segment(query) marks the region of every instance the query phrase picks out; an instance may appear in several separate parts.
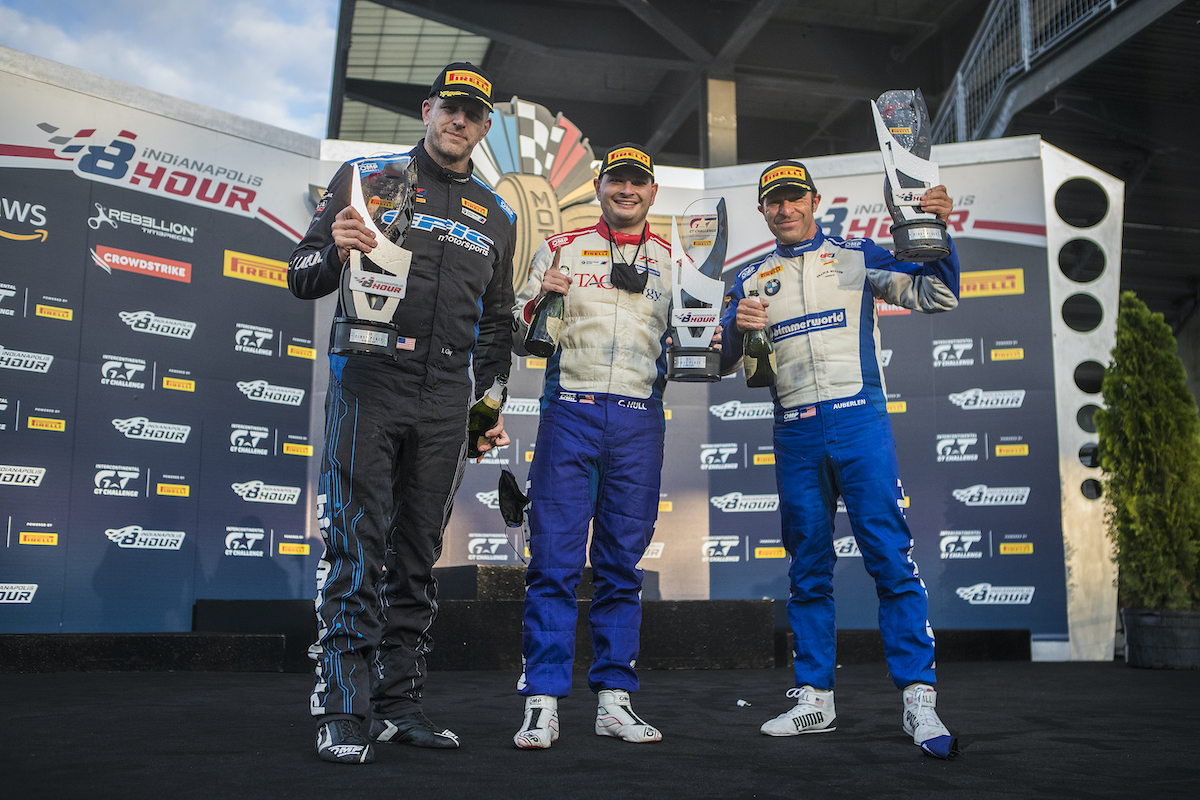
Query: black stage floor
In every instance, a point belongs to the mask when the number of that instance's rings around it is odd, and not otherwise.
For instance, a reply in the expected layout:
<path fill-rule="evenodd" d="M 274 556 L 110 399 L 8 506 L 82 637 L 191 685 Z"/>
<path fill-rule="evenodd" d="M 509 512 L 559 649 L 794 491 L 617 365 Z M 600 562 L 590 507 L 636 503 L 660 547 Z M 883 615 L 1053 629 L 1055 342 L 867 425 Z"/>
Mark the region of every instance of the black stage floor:
<path fill-rule="evenodd" d="M 965 756 L 950 763 L 924 756 L 900 730 L 900 700 L 882 665 L 847 665 L 838 672 L 836 733 L 772 739 L 758 734 L 760 722 L 787 708 L 791 669 L 644 672 L 634 709 L 665 733 L 659 744 L 634 745 L 593 735 L 594 698 L 582 683 L 560 706 L 563 736 L 550 751 L 519 752 L 510 743 L 523 709 L 510 672 L 444 672 L 431 675 L 425 708 L 436 724 L 456 730 L 464 744 L 458 751 L 428 751 L 405 746 L 381 746 L 374 765 L 351 767 L 321 763 L 313 752 L 314 726 L 306 711 L 310 679 L 304 675 L 252 673 L 95 673 L 1 674 L 5 732 L 0 742 L 0 796 L 7 798 L 345 798 L 360 796 L 419 798 L 824 798 L 1200 797 L 1200 672 L 1138 670 L 1119 662 L 1071 664 L 980 662 L 946 664 L 940 671 L 939 704 L 942 718 L 965 746 Z"/>

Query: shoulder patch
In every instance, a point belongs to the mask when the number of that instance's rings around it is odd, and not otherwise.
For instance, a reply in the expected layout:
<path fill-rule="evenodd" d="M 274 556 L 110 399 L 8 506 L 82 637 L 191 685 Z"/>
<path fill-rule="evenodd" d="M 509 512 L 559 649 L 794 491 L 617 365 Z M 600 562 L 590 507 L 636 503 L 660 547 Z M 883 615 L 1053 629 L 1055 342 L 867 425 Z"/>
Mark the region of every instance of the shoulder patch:
<path fill-rule="evenodd" d="M 564 232 L 547 237 L 546 241 L 552 252 L 568 244 L 581 236 L 596 232 L 595 226 L 588 227 Z"/>
<path fill-rule="evenodd" d="M 739 270 L 735 277 L 737 281 L 742 282 L 754 275 L 770 255 L 770 254 L 753 262 Z"/>
<path fill-rule="evenodd" d="M 825 239 L 831 245 L 845 249 L 862 250 L 865 242 L 870 242 L 869 239 L 856 238 L 847 240 L 841 237 L 830 236 Z"/>
<path fill-rule="evenodd" d="M 516 218 L 516 214 L 505 200 L 489 186 L 477 176 L 472 174 L 472 180 L 480 186 L 487 190 L 494 198 L 497 204 L 507 217 L 510 224 L 515 224 Z"/>

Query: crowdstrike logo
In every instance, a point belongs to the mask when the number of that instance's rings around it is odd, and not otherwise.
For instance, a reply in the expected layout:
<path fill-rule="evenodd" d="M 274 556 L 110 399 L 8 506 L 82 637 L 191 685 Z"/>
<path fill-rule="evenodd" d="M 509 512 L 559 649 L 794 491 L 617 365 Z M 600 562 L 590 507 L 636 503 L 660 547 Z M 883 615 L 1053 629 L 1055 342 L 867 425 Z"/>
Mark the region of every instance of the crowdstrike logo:
<path fill-rule="evenodd" d="M 225 548 L 224 555 L 232 557 L 254 557 L 261 558 L 264 554 L 262 550 L 257 548 L 259 544 L 265 537 L 265 531 L 261 528 L 235 527 L 226 527 Z"/>
<path fill-rule="evenodd" d="M 974 366 L 974 359 L 966 356 L 967 352 L 973 349 L 974 341 L 970 339 L 942 339 L 933 341 L 933 347 L 932 354 L 934 368 L 945 367 Z"/>
<path fill-rule="evenodd" d="M 972 546 L 981 541 L 983 532 L 975 529 L 970 531 L 940 531 L 940 558 L 944 560 L 960 560 L 981 559 L 983 554 L 978 550 L 971 550 Z"/>
<path fill-rule="evenodd" d="M 298 501 L 302 488 L 287 486 L 266 484 L 260 480 L 253 480 L 248 482 L 230 484 L 233 491 L 243 499 L 248 502 L 294 505 Z"/>
<path fill-rule="evenodd" d="M 741 545 L 741 536 L 711 536 L 705 538 L 702 544 L 702 562 L 707 563 L 732 563 L 739 562 L 741 557 L 735 550 Z"/>
<path fill-rule="evenodd" d="M 237 388 L 251 400 L 293 406 L 301 406 L 305 393 L 304 389 L 273 385 L 262 379 L 253 381 L 237 382 Z"/>
<path fill-rule="evenodd" d="M 739 447 L 735 442 L 726 444 L 703 444 L 701 451 L 701 470 L 722 470 L 737 469 L 739 465 L 736 460 L 730 462 L 729 458 L 737 454 Z"/>
<path fill-rule="evenodd" d="M 986 391 L 979 388 L 972 388 L 960 393 L 949 394 L 948 398 L 951 402 L 965 410 L 983 410 L 1017 408 L 1021 407 L 1026 393 L 1024 389 L 1016 390 L 1008 390 Z"/>
<path fill-rule="evenodd" d="M 165 423 L 153 422 L 142 416 L 112 420 L 112 425 L 127 438 L 148 441 L 168 442 L 181 444 L 186 443 L 190 434 L 191 427 L 187 425 L 178 425 Z"/>
<path fill-rule="evenodd" d="M 270 437 L 270 429 L 265 427 L 238 423 L 232 423 L 230 437 L 230 452 L 234 453 L 264 456 L 270 454 L 270 450 L 259 446 L 260 442 Z"/>
<path fill-rule="evenodd" d="M 765 512 L 772 512 L 778 510 L 778 494 L 746 495 L 740 492 L 733 492 L 720 496 L 710 497 L 710 504 L 726 513 Z"/>
<path fill-rule="evenodd" d="M 1030 487 L 989 487 L 983 484 L 977 484 L 966 488 L 953 490 L 952 494 L 955 499 L 969 506 L 998 506 L 1025 505 L 1030 492 Z"/>
<path fill-rule="evenodd" d="M 263 347 L 264 344 L 274 339 L 275 333 L 273 329 L 241 323 L 237 323 L 235 337 L 235 351 L 264 356 L 275 356 L 273 349 Z"/>
<path fill-rule="evenodd" d="M 94 263 L 110 274 L 114 269 L 182 282 L 190 283 L 192 264 L 185 262 L 180 262 L 156 256 L 98 245 L 89 251 Z"/>
<path fill-rule="evenodd" d="M 39 584 L 11 583 L 0 583 L 0 603 L 9 604 L 27 604 L 32 603 L 36 592 Z"/>
<path fill-rule="evenodd" d="M 497 552 L 509 544 L 507 537 L 503 534 L 487 534 L 475 533 L 470 536 L 468 542 L 468 559 L 474 561 L 509 561 L 507 552 Z"/>
<path fill-rule="evenodd" d="M 104 532 L 108 538 L 120 548 L 127 549 L 179 550 L 186 534 L 178 531 L 167 531 L 147 530 L 138 525 L 132 525 L 117 529 L 108 529 Z"/>
<path fill-rule="evenodd" d="M 861 558 L 862 554 L 858 545 L 857 541 L 853 535 L 849 535 L 837 539 L 833 542 L 835 553 L 838 558 L 845 558 L 852 557 Z"/>
<path fill-rule="evenodd" d="M 769 402 L 746 403 L 736 400 L 732 400 L 722 404 L 709 406 L 710 413 L 719 419 L 730 421 L 773 419 L 773 404 Z"/>
<path fill-rule="evenodd" d="M 196 328 L 197 323 L 157 316 L 152 311 L 139 311 L 135 312 L 119 312 L 120 319 L 134 331 L 171 338 L 191 340 Z"/>
<path fill-rule="evenodd" d="M 0 486 L 18 486 L 32 488 L 39 487 L 46 472 L 46 468 L 9 465 L 0 465 Z"/>
<path fill-rule="evenodd" d="M 140 476 L 140 468 L 135 466 L 127 466 L 107 464 L 95 464 L 94 488 L 93 493 L 98 496 L 139 497 L 140 493 L 137 487 Z"/>
<path fill-rule="evenodd" d="M 143 381 L 134 380 L 138 373 L 143 372 L 146 368 L 146 362 L 142 359 L 105 354 L 101 369 L 101 385 L 144 390 L 146 385 Z"/>
<path fill-rule="evenodd" d="M 974 462 L 978 460 L 978 453 L 968 453 L 968 448 L 977 444 L 978 436 L 974 433 L 957 433 L 955 434 L 938 434 L 936 449 L 938 463 L 953 462 Z"/>
<path fill-rule="evenodd" d="M 960 587 L 956 589 L 956 594 L 971 605 L 1026 605 L 1031 603 L 1035 592 L 1035 586 L 996 586 L 985 582 L 966 587 Z"/>
<path fill-rule="evenodd" d="M 0 368 L 37 373 L 47 373 L 54 359 L 53 355 L 15 350 L 0 346 Z"/>

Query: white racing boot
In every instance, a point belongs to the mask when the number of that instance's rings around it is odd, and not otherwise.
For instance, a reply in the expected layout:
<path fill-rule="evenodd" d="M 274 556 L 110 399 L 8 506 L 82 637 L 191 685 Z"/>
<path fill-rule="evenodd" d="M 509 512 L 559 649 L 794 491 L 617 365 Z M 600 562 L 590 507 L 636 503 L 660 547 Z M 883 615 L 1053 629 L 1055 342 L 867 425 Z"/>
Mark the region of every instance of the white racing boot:
<path fill-rule="evenodd" d="M 915 683 L 903 690 L 903 729 L 926 754 L 942 759 L 950 759 L 962 753 L 957 740 L 942 723 L 936 711 L 936 692 L 931 685 L 923 683 Z"/>
<path fill-rule="evenodd" d="M 628 691 L 616 689 L 602 689 L 599 693 L 595 731 L 597 735 L 619 738 L 627 742 L 640 743 L 659 742 L 662 738 L 661 732 L 641 719 L 633 712 Z"/>
<path fill-rule="evenodd" d="M 515 746 L 520 749 L 548 749 L 559 737 L 559 722 L 557 708 L 557 697 L 549 695 L 534 695 L 526 697 L 524 717 L 521 729 L 513 736 Z"/>
<path fill-rule="evenodd" d="M 806 684 L 787 691 L 786 696 L 796 699 L 796 705 L 790 710 L 763 724 L 760 729 L 761 733 L 771 736 L 794 736 L 802 734 L 831 732 L 837 729 L 833 725 L 836 718 L 834 704 L 834 695 L 832 690 L 818 690 Z"/>

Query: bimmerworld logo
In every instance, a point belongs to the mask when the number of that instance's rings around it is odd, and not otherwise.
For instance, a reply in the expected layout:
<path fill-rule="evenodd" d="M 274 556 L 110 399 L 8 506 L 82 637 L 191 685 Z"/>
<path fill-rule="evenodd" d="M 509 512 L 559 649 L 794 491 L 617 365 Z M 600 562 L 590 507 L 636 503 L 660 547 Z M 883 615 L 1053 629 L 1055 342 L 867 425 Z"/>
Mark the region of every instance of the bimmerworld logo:
<path fill-rule="evenodd" d="M 249 353 L 264 356 L 274 356 L 275 352 L 272 348 L 263 346 L 274 340 L 275 334 L 274 329 L 237 322 L 236 327 L 234 348 L 236 352 Z"/>
<path fill-rule="evenodd" d="M 969 448 L 977 445 L 978 437 L 976 433 L 954 433 L 950 434 L 938 434 L 936 447 L 937 463 L 958 462 L 974 462 L 978 460 L 978 453 L 969 452 Z"/>
<path fill-rule="evenodd" d="M 143 416 L 122 419 L 115 419 L 111 421 L 114 427 L 127 438 L 148 441 L 168 442 L 181 444 L 186 443 L 190 434 L 191 427 L 187 425 L 182 425 L 154 422 Z"/>
<path fill-rule="evenodd" d="M 250 399 L 255 401 L 294 406 L 301 406 L 305 393 L 305 389 L 273 385 L 262 379 L 251 381 L 237 381 L 237 388 Z"/>
<path fill-rule="evenodd" d="M 940 531 L 940 558 L 944 560 L 956 560 L 981 559 L 983 554 L 981 550 L 975 550 L 971 548 L 982 540 L 982 530 L 967 530 L 965 531 Z"/>
<path fill-rule="evenodd" d="M 502 552 L 509 544 L 507 537 L 503 534 L 472 533 L 468 540 L 468 559 L 474 561 L 509 561 L 508 552 Z"/>
<path fill-rule="evenodd" d="M 0 604 L 27 604 L 32 603 L 36 592 L 39 584 L 10 583 L 0 583 Z"/>
<path fill-rule="evenodd" d="M 54 355 L 15 350 L 0 346 L 0 368 L 39 373 L 47 373 L 54 359 Z"/>
<path fill-rule="evenodd" d="M 231 423 L 230 444 L 230 452 L 234 453 L 264 456 L 271 453 L 266 447 L 259 445 L 270 438 L 270 429 L 265 427 L 238 423 Z"/>
<path fill-rule="evenodd" d="M 726 513 L 761 512 L 772 512 L 778 510 L 778 494 L 747 495 L 737 491 L 720 496 L 710 497 L 710 504 Z"/>
<path fill-rule="evenodd" d="M 261 528 L 239 527 L 227 527 L 226 531 L 224 555 L 232 557 L 263 557 L 264 551 L 258 546 L 265 537 L 265 531 Z"/>
<path fill-rule="evenodd" d="M 708 406 L 710 413 L 719 419 L 730 421 L 773 419 L 773 404 L 769 402 L 746 403 L 736 400 L 732 400 L 722 404 Z"/>
<path fill-rule="evenodd" d="M 971 366 L 975 363 L 974 359 L 967 354 L 973 349 L 974 341 L 970 339 L 941 339 L 933 341 L 932 357 L 934 368 L 947 367 Z"/>
<path fill-rule="evenodd" d="M 287 486 L 266 484 L 260 480 L 253 480 L 248 482 L 230 484 L 233 491 L 248 502 L 294 505 L 299 498 L 302 488 Z"/>
<path fill-rule="evenodd" d="M 0 465 L 0 486 L 17 486 L 35 488 L 39 486 L 46 472 L 46 468 L 10 465 Z"/>
<path fill-rule="evenodd" d="M 816 313 L 784 321 L 770 327 L 770 338 L 776 342 L 797 336 L 819 331 L 846 327 L 846 311 L 842 309 L 832 311 Z"/>
<path fill-rule="evenodd" d="M 105 354 L 101 366 L 101 385 L 144 390 L 146 385 L 143 381 L 135 380 L 139 373 L 145 371 L 147 365 L 144 359 Z"/>
<path fill-rule="evenodd" d="M 981 410 L 1021 408 L 1026 393 L 1025 390 L 1008 390 L 986 391 L 979 388 L 972 388 L 960 393 L 949 394 L 948 398 L 951 402 L 965 410 Z"/>
<path fill-rule="evenodd" d="M 143 310 L 134 312 L 119 312 L 120 319 L 133 330 L 138 332 L 178 339 L 191 340 L 197 326 L 194 322 L 180 320 L 158 316 L 152 312 Z"/>
<path fill-rule="evenodd" d="M 838 558 L 855 557 L 863 557 L 857 542 L 853 535 L 849 535 L 837 539 L 833 542 L 835 553 Z"/>
<path fill-rule="evenodd" d="M 741 543 L 741 536 L 709 536 L 702 541 L 702 561 L 706 563 L 732 563 L 739 562 L 741 557 L 738 551 Z"/>
<path fill-rule="evenodd" d="M 95 465 L 94 486 L 93 494 L 99 496 L 110 496 L 135 498 L 140 496 L 139 486 L 140 468 L 136 466 L 117 465 L 100 463 Z"/>
<path fill-rule="evenodd" d="M 952 490 L 952 494 L 955 499 L 969 506 L 996 506 L 1025 505 L 1030 492 L 1030 487 L 992 487 L 982 484 L 977 484 L 966 488 Z"/>
<path fill-rule="evenodd" d="M 739 446 L 735 443 L 726 443 L 724 444 L 702 444 L 701 455 L 701 470 L 722 470 L 737 469 L 739 465 L 736 458 L 730 462 L 730 457 L 738 454 Z"/>
<path fill-rule="evenodd" d="M 1035 586 L 995 586 L 985 582 L 966 587 L 958 587 L 955 594 L 972 605 L 1023 605 L 1030 604 L 1035 592 Z"/>
<path fill-rule="evenodd" d="M 121 528 L 105 530 L 106 536 L 121 549 L 179 550 L 186 534 L 179 531 L 161 531 L 144 529 L 138 525 L 132 525 Z"/>

